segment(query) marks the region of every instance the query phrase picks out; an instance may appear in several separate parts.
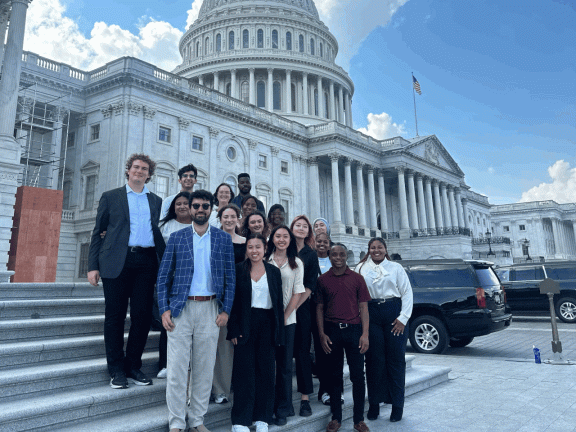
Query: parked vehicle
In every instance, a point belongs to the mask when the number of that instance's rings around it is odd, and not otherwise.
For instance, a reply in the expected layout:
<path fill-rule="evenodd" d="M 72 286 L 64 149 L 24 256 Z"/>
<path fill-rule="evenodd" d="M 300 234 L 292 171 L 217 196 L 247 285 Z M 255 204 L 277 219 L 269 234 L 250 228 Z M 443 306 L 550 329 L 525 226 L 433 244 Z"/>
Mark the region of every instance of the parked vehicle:
<path fill-rule="evenodd" d="M 409 337 L 411 345 L 419 353 L 439 354 L 444 352 L 448 345 L 452 347 L 463 347 L 471 343 L 474 337 L 485 335 L 502 330 L 510 325 L 512 316 L 506 304 L 506 295 L 494 270 L 491 262 L 474 260 L 429 260 L 425 261 L 399 261 L 404 267 L 411 281 L 414 297 L 413 313 L 409 322 Z"/>
<path fill-rule="evenodd" d="M 549 301 L 547 295 L 540 293 L 539 285 L 545 277 L 555 280 L 559 283 L 560 294 L 554 294 L 554 304 L 557 317 L 567 323 L 576 323 L 576 261 L 559 261 L 557 262 L 533 263 L 525 263 L 499 267 L 496 271 L 506 290 L 508 303 L 513 311 L 549 311 Z"/>

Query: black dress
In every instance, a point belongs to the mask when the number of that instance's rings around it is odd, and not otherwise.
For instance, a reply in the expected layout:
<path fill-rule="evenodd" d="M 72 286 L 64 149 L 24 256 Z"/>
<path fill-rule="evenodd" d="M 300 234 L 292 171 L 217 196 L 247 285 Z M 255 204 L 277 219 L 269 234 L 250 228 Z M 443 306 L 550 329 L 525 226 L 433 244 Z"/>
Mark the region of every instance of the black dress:
<path fill-rule="evenodd" d="M 245 260 L 246 250 L 246 243 L 239 244 L 237 243 L 233 243 L 234 252 L 235 264 L 237 264 Z"/>

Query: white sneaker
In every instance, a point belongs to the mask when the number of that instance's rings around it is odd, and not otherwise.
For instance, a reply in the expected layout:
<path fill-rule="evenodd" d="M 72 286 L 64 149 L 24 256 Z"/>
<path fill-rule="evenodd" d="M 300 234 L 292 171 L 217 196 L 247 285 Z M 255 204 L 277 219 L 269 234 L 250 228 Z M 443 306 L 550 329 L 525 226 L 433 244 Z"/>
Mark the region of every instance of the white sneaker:
<path fill-rule="evenodd" d="M 221 404 L 229 402 L 225 394 L 219 394 L 214 396 L 214 402 L 218 404 Z"/>
<path fill-rule="evenodd" d="M 233 425 L 231 431 L 232 432 L 250 432 L 250 430 L 247 426 L 239 425 Z"/>
<path fill-rule="evenodd" d="M 255 424 L 256 428 L 256 432 L 268 432 L 268 424 L 264 422 L 260 421 L 256 421 Z"/>
<path fill-rule="evenodd" d="M 330 405 L 330 397 L 328 393 L 324 393 L 321 397 L 321 402 L 325 405 Z"/>
<path fill-rule="evenodd" d="M 157 378 L 162 379 L 166 379 L 167 377 L 167 370 L 168 369 L 164 368 L 160 370 L 157 375 Z"/>

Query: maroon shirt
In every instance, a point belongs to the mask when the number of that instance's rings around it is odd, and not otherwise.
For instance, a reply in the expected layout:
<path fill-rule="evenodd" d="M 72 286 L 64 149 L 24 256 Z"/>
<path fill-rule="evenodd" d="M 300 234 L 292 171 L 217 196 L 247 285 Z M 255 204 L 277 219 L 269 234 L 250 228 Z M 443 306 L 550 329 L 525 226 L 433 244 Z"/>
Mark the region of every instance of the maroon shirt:
<path fill-rule="evenodd" d="M 347 267 L 343 275 L 335 275 L 332 268 L 318 278 L 317 283 L 317 287 L 316 302 L 324 305 L 324 319 L 329 322 L 353 324 L 360 324 L 361 322 L 359 307 L 359 303 L 364 302 L 369 302 L 371 298 L 364 279 L 362 276 L 354 272 Z"/>

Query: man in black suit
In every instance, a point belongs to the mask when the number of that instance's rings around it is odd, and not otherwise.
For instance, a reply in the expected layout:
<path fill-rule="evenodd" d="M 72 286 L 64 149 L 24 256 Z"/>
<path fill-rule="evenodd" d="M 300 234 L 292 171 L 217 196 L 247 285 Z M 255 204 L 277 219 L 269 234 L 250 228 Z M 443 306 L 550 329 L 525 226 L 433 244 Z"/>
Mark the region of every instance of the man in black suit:
<path fill-rule="evenodd" d="M 128 388 L 128 378 L 138 385 L 151 385 L 153 381 L 140 370 L 142 365 L 141 357 L 147 340 L 152 314 L 154 284 L 157 276 L 158 264 L 166 247 L 158 226 L 162 199 L 149 191 L 146 185 L 153 174 L 156 164 L 145 154 L 132 154 L 126 164 L 127 185 L 103 193 L 99 204 L 89 252 L 89 262 L 88 281 L 96 287 L 101 276 L 104 290 L 105 309 L 104 335 L 108 368 L 111 377 L 110 386 L 114 388 Z M 125 356 L 124 353 L 124 326 L 129 302 L 131 323 Z M 100 235 L 106 231 L 105 237 Z"/>

